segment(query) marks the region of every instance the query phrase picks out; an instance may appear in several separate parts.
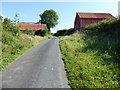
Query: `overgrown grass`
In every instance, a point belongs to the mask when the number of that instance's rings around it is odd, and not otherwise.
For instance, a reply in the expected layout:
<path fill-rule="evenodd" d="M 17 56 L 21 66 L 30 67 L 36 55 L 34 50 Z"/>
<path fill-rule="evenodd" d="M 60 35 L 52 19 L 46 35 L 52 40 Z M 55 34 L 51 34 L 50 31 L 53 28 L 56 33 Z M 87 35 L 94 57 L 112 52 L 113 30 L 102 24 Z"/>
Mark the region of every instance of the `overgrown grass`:
<path fill-rule="evenodd" d="M 120 37 L 118 29 L 119 31 L 118 27 L 114 33 L 113 31 L 115 30 L 108 32 L 98 32 L 88 31 L 76 33 L 70 36 L 61 37 L 60 45 L 61 47 L 62 57 L 65 63 L 65 67 L 66 69 L 69 82 L 70 85 L 73 89 L 78 88 L 76 89 L 83 88 L 119 88 L 120 74 L 120 70 L 119 72 L 120 66 L 119 67 L 120 61 Z"/>
<path fill-rule="evenodd" d="M 88 26 L 85 27 L 82 31 L 83 32 L 76 33 L 70 36 L 61 37 L 60 39 L 61 39 L 60 43 L 62 55 L 63 60 L 64 60 L 68 78 L 70 86 L 74 89 L 77 88 L 77 89 L 82 88 L 119 88 L 120 74 L 119 68 L 120 68 L 119 63 L 120 65 L 120 19 L 112 19 L 108 20 L 105 20 L 97 24 L 92 24 Z"/>
<path fill-rule="evenodd" d="M 120 34 L 120 18 L 116 19 L 118 18 L 112 18 L 114 19 L 104 20 L 99 23 L 91 24 L 85 27 L 83 30 L 86 30 L 89 31 L 87 30 L 91 31 L 104 32 L 119 32 Z"/>
<path fill-rule="evenodd" d="M 118 88 L 119 86 L 120 77 L 119 79 L 120 74 L 119 67 L 120 69 L 119 63 L 120 65 L 120 19 L 112 19 L 108 20 L 105 20 L 99 23 L 90 25 L 85 27 L 82 32 L 77 33 L 73 35 L 64 37 L 61 37 L 60 46 L 61 46 L 62 56 L 65 63 L 66 71 L 67 69 L 67 74 L 70 86 L 73 88 Z"/>
<path fill-rule="evenodd" d="M 14 36 L 12 32 L 10 31 L 4 31 L 3 29 L 2 34 L 2 60 L 0 70 L 4 69 L 8 64 L 15 60 L 18 56 L 22 54 L 27 50 L 32 47 L 36 45 L 42 41 L 46 39 L 47 39 L 47 37 L 33 36 L 28 35 L 21 33 L 20 32 L 20 36 Z"/>

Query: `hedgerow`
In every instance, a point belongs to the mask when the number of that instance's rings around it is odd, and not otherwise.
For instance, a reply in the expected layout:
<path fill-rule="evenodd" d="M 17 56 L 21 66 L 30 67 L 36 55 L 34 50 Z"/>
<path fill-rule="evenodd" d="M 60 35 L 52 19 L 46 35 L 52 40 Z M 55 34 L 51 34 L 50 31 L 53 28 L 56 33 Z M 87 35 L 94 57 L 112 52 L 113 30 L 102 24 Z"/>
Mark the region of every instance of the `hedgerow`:
<path fill-rule="evenodd" d="M 84 30 L 89 31 L 87 30 L 91 31 L 104 32 L 120 32 L 119 27 L 120 29 L 120 19 L 114 18 L 113 19 L 105 20 L 104 20 L 99 23 L 91 24 L 87 26 L 82 30 Z"/>
<path fill-rule="evenodd" d="M 74 28 L 72 28 L 68 29 L 59 30 L 53 35 L 56 36 L 63 36 L 70 35 L 74 33 Z"/>

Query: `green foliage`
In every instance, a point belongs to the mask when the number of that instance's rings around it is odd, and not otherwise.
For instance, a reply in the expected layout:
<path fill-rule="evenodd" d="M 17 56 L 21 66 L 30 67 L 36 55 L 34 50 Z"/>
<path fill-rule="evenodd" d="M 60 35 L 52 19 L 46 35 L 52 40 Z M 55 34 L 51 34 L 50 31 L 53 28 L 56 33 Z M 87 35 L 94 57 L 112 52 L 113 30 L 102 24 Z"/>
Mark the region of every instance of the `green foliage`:
<path fill-rule="evenodd" d="M 0 16 L 0 65 L 1 65 L 1 59 L 2 59 L 2 56 L 1 56 L 2 52 L 1 49 L 3 48 L 1 47 L 2 46 L 2 30 L 3 30 L 3 27 L 2 27 L 2 16 Z M 1 66 L 0 67 L 1 67 Z"/>
<path fill-rule="evenodd" d="M 2 18 L 1 16 L 0 23 L 0 31 L 4 30 L 3 29 L 2 22 Z"/>
<path fill-rule="evenodd" d="M 31 30 L 25 29 L 27 30 L 24 30 L 20 31 L 28 35 L 34 35 L 34 32 Z"/>
<path fill-rule="evenodd" d="M 19 15 L 20 14 L 16 13 L 13 21 L 12 21 L 14 26 L 16 26 L 19 22 L 19 18 L 18 20 Z"/>
<path fill-rule="evenodd" d="M 49 32 L 46 28 L 46 30 L 39 30 L 35 32 L 35 35 L 41 36 L 45 36 L 50 33 Z"/>
<path fill-rule="evenodd" d="M 12 29 L 11 30 L 14 36 L 19 36 L 20 32 L 16 27 L 17 26 L 12 26 Z"/>
<path fill-rule="evenodd" d="M 0 16 L 0 22 L 2 22 L 3 18 L 3 16 Z"/>
<path fill-rule="evenodd" d="M 16 29 L 16 27 L 12 22 L 11 24 L 11 20 L 7 18 L 6 17 L 2 23 L 3 29 L 5 31 L 12 31 L 13 35 L 18 36 L 19 36 L 19 31 L 17 27 Z"/>
<path fill-rule="evenodd" d="M 58 16 L 56 12 L 55 11 L 51 9 L 52 10 L 47 10 L 43 12 L 40 16 L 41 20 L 40 19 L 41 24 L 46 24 L 48 29 L 49 29 L 50 32 L 50 28 L 56 27 L 55 26 L 58 24 L 57 19 L 58 21 Z"/>
<path fill-rule="evenodd" d="M 12 30 L 13 26 L 12 28 L 12 24 L 10 20 L 11 19 L 5 18 L 4 19 L 4 20 L 2 24 L 3 26 L 3 30 L 7 30 L 8 31 Z"/>
<path fill-rule="evenodd" d="M 25 32 L 26 34 L 21 33 L 18 29 L 20 28 L 15 26 L 18 24 L 16 23 L 19 23 L 18 15 L 16 13 L 16 15 L 13 22 L 11 22 L 11 20 L 7 18 L 5 18 L 2 22 L 2 17 L 0 17 L 0 37 L 1 35 L 1 31 L 2 33 L 2 39 L 1 37 L 2 44 L 0 41 L 0 46 L 2 46 L 2 59 L 1 58 L 1 55 L 0 58 L 2 60 L 1 62 L 0 63 L 1 63 L 0 66 L 0 70 L 4 69 L 7 65 L 13 61 L 26 50 L 30 48 L 35 45 L 41 41 L 45 39 L 47 39 L 47 37 L 43 38 L 45 37 L 39 38 L 41 39 L 37 38 L 39 39 L 34 38 L 34 36 L 31 36 L 33 37 L 27 35 L 25 34 L 34 35 L 33 34 L 33 32 L 29 30 L 25 30 Z"/>
<path fill-rule="evenodd" d="M 67 70 L 67 74 L 69 81 L 70 86 L 75 89 L 76 88 L 119 88 L 120 74 L 119 68 L 120 60 L 119 62 L 120 56 L 120 49 L 119 51 L 120 45 L 120 19 L 112 19 L 108 20 L 105 20 L 97 24 L 92 24 L 84 28 L 84 29 L 82 32 L 76 33 L 70 36 L 62 37 L 60 42 L 63 60 L 64 60 L 66 69 Z"/>
<path fill-rule="evenodd" d="M 70 35 L 74 33 L 74 28 L 72 28 L 68 29 L 59 30 L 53 35 L 56 36 L 61 36 Z"/>
<path fill-rule="evenodd" d="M 19 38 L 18 36 L 14 36 L 12 32 L 10 31 L 4 31 L 3 29 L 2 36 L 2 65 L 1 63 L 2 67 L 0 67 L 0 70 L 4 69 L 8 64 L 15 60 L 15 58 L 16 58 L 20 55 L 22 54 L 28 49 L 39 43 L 40 43 L 40 41 L 47 39 L 47 37 L 35 38 L 37 36 L 33 37 L 32 35 L 32 37 L 28 35 L 21 33 L 20 34 Z"/>
<path fill-rule="evenodd" d="M 92 24 L 87 26 L 82 30 L 87 30 L 91 31 L 92 29 L 92 31 L 103 32 L 112 32 L 110 33 L 115 32 L 120 32 L 119 27 L 120 29 L 120 20 L 115 18 L 114 19 L 104 20 L 99 23 L 95 24 Z"/>
<path fill-rule="evenodd" d="M 69 82 L 70 86 L 75 89 L 76 88 L 118 88 L 119 86 L 119 82 L 120 78 L 119 77 L 120 73 L 119 68 L 120 60 L 119 62 L 120 54 L 119 56 L 120 50 L 119 51 L 120 45 L 120 35 L 119 37 L 114 34 L 113 35 L 106 33 L 96 33 L 98 34 L 91 32 L 93 33 L 87 32 L 79 32 L 81 33 L 70 35 L 72 36 L 61 37 L 60 46 L 61 46 L 62 56 L 65 63 L 65 65 Z"/>

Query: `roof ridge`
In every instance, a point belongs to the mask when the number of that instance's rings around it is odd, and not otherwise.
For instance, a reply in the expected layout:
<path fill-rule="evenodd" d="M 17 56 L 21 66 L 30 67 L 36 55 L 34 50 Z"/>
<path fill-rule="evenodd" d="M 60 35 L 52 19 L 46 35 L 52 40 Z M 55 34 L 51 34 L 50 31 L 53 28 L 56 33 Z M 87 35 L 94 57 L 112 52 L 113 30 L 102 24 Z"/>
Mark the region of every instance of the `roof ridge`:
<path fill-rule="evenodd" d="M 91 14 L 111 14 L 109 13 L 98 13 L 86 12 L 75 12 L 78 13 L 83 13 L 88 14 L 86 13 Z"/>
<path fill-rule="evenodd" d="M 24 24 L 29 25 L 30 25 L 32 24 L 30 22 L 30 24 L 26 23 L 28 24 L 24 23 L 20 23 L 18 24 L 22 24 L 26 25 Z M 45 25 L 47 24 L 33 24 L 31 25 Z"/>
<path fill-rule="evenodd" d="M 76 12 L 76 16 L 77 15 L 81 18 L 114 18 L 114 16 L 113 16 L 109 13 L 89 13 L 83 12 L 85 13 L 81 12 Z"/>
<path fill-rule="evenodd" d="M 22 22 L 20 29 L 21 30 L 26 30 L 27 27 L 29 30 L 41 30 L 39 29 L 45 30 L 46 26 L 46 24 L 23 24 Z"/>

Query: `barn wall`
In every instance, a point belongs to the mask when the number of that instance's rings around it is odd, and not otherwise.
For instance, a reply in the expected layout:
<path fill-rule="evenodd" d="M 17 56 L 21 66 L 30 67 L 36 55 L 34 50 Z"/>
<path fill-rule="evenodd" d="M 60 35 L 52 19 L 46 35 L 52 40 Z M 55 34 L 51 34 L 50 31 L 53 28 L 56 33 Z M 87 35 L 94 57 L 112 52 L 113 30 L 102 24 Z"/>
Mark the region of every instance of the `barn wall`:
<path fill-rule="evenodd" d="M 74 28 L 76 32 L 77 29 L 78 31 L 82 28 L 83 28 L 88 25 L 90 24 L 97 23 L 103 20 L 105 20 L 105 18 L 101 19 L 97 18 L 79 18 L 77 14 L 74 24 Z"/>
<path fill-rule="evenodd" d="M 74 23 L 74 27 L 75 31 L 80 29 L 80 19 L 78 15 L 76 15 L 75 22 Z"/>
<path fill-rule="evenodd" d="M 81 18 L 80 20 L 81 24 L 80 22 L 80 28 L 82 28 L 90 24 L 97 23 L 103 20 L 106 20 L 104 19 L 100 19 L 88 18 Z"/>

